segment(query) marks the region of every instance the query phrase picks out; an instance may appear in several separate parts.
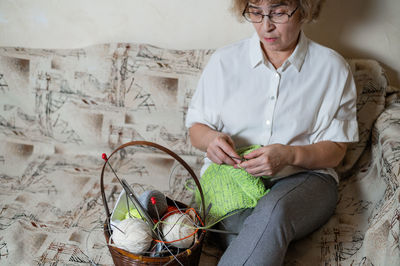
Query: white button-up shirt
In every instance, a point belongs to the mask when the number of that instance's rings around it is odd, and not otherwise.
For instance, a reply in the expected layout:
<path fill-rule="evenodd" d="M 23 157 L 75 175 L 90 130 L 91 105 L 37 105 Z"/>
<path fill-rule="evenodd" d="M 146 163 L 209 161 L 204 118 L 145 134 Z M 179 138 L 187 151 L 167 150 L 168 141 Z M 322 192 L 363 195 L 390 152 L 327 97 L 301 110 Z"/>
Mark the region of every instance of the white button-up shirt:
<path fill-rule="evenodd" d="M 195 123 L 202 123 L 215 130 L 223 132 L 231 136 L 237 148 L 254 144 L 267 145 L 277 143 L 289 145 L 304 145 L 316 143 L 321 141 L 350 142 L 358 141 L 358 128 L 356 118 L 356 90 L 351 71 L 346 61 L 337 53 L 308 39 L 302 32 L 300 38 L 294 51 L 281 67 L 277 69 L 264 57 L 257 33 L 250 38 L 217 50 L 210 59 L 202 74 L 188 110 L 185 126 L 190 127 Z M 331 174 L 338 180 L 337 175 L 333 169 L 321 169 L 316 171 Z M 206 157 L 202 173 L 211 162 Z"/>

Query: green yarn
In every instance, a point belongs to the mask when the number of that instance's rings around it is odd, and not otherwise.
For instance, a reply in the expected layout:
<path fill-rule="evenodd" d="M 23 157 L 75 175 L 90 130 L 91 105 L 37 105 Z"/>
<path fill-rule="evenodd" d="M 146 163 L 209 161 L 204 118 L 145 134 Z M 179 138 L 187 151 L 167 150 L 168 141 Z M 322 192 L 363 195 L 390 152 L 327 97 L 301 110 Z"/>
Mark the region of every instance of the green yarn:
<path fill-rule="evenodd" d="M 247 208 L 254 208 L 260 198 L 267 194 L 269 190 L 266 189 L 260 177 L 254 177 L 242 169 L 237 169 L 232 166 L 223 164 L 223 165 L 212 163 L 205 171 L 200 181 L 204 196 L 206 209 L 211 204 L 211 208 L 208 214 L 213 219 L 218 220 L 237 210 Z M 251 146 L 242 148 L 236 151 L 241 157 L 260 147 L 260 145 L 253 145 Z M 200 198 L 198 190 L 196 192 L 196 201 L 200 203 Z"/>
<path fill-rule="evenodd" d="M 137 209 L 136 208 L 132 208 L 126 213 L 125 218 L 126 219 L 127 219 L 131 217 L 140 219 L 142 218 Z"/>

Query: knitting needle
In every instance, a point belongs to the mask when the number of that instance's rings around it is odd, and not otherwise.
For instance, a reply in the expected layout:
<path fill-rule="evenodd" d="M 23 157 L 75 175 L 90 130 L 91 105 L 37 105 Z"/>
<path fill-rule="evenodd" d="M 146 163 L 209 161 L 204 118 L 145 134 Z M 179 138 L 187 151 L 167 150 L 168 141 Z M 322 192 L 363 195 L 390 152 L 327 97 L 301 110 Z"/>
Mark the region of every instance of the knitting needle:
<path fill-rule="evenodd" d="M 230 234 L 237 235 L 239 234 L 236 232 L 235 232 L 224 230 L 209 228 L 205 229 L 203 229 L 211 232 L 213 232 L 226 234 Z"/>
<path fill-rule="evenodd" d="M 152 219 L 144 209 L 143 207 L 133 192 L 128 184 L 125 179 L 120 179 L 111 165 L 108 160 L 107 155 L 103 152 L 102 157 L 106 162 L 123 188 L 126 194 L 134 204 L 142 218 L 144 218 L 144 219 L 149 226 L 152 232 L 154 237 L 158 238 L 157 234 L 154 230 L 154 224 Z M 159 231 L 158 233 L 162 236 L 161 231 L 156 228 L 157 231 Z"/>
<path fill-rule="evenodd" d="M 240 160 L 238 161 L 244 162 L 242 161 L 246 161 L 248 160 L 244 158 L 240 158 L 228 155 L 231 159 Z"/>
<path fill-rule="evenodd" d="M 109 166 L 114 174 L 118 181 L 122 184 L 121 180 L 119 178 L 111 165 L 108 161 L 108 158 L 106 154 L 104 152 L 102 155 L 102 159 L 105 160 L 105 161 Z"/>
<path fill-rule="evenodd" d="M 129 189 L 129 185 L 127 185 L 125 180 L 121 181 L 121 180 L 118 176 L 113 168 L 109 162 L 108 159 L 107 155 L 104 153 L 103 152 L 102 157 L 108 165 L 112 171 L 119 182 L 122 186 L 127 195 L 129 195 L 129 194 L 126 188 L 127 186 Z M 139 211 L 139 216 L 140 214 L 142 218 L 146 218 L 147 217 L 143 217 L 141 213 Z M 133 195 L 133 192 L 132 193 Z"/>

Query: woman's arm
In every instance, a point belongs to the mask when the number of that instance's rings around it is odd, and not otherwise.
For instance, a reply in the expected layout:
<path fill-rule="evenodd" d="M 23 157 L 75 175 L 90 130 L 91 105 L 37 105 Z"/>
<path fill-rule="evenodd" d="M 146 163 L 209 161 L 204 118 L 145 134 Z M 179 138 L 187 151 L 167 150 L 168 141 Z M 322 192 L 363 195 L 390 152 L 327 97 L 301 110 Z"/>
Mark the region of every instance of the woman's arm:
<path fill-rule="evenodd" d="M 315 144 L 300 146 L 293 146 L 293 150 L 294 154 L 292 165 L 298 166 L 309 169 L 333 168 L 339 165 L 343 158 L 347 149 L 347 143 L 343 143 L 328 141 L 323 141 Z"/>
<path fill-rule="evenodd" d="M 221 132 L 216 131 L 212 129 L 206 125 L 199 123 L 195 123 L 189 130 L 190 138 L 192 145 L 200 150 L 207 152 L 207 157 L 212 161 L 218 164 L 223 164 L 235 165 L 241 161 L 233 159 L 231 158 L 239 158 L 239 156 L 236 152 L 234 143 L 230 136 Z"/>
<path fill-rule="evenodd" d="M 343 158 L 347 148 L 347 144 L 343 143 L 328 141 L 324 141 L 314 144 L 299 146 L 294 146 L 278 144 L 269 145 L 258 149 L 245 156 L 246 161 L 239 164 L 243 168 L 249 173 L 255 176 L 261 176 L 266 175 L 271 176 L 276 174 L 284 167 L 288 165 L 296 166 L 308 169 L 316 169 L 331 168 L 337 166 Z"/>

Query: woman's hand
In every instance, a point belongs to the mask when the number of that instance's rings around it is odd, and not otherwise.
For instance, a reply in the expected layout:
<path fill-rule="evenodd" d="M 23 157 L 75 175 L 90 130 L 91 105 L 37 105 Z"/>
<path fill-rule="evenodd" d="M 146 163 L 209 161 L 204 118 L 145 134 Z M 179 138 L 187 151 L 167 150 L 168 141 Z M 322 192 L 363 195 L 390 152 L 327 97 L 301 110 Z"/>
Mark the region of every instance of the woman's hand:
<path fill-rule="evenodd" d="M 272 176 L 279 172 L 284 167 L 292 163 L 294 155 L 293 151 L 291 146 L 279 144 L 273 144 L 271 145 L 265 146 L 255 150 L 244 156 L 244 158 L 247 160 L 239 164 L 239 167 L 243 168 L 250 174 L 254 176 Z"/>
<path fill-rule="evenodd" d="M 209 144 L 207 148 L 207 157 L 212 161 L 217 164 L 223 164 L 234 165 L 240 163 L 239 156 L 236 152 L 234 143 L 230 136 L 223 133 L 218 132 Z"/>
<path fill-rule="evenodd" d="M 320 142 L 308 145 L 299 145 L 295 146 L 278 144 L 274 144 L 259 148 L 244 156 L 247 161 L 240 163 L 239 167 L 243 168 L 250 174 L 254 176 L 272 176 L 278 173 L 285 166 L 290 165 L 300 167 L 306 169 L 318 169 L 331 168 L 335 167 L 340 163 L 344 156 L 347 148 L 347 143 L 334 142 L 330 141 L 322 141 Z"/>
<path fill-rule="evenodd" d="M 225 164 L 234 165 L 241 162 L 239 159 L 233 159 L 235 158 L 239 158 L 239 156 L 236 152 L 234 143 L 230 136 L 224 133 L 216 131 L 212 129 L 206 125 L 200 123 L 196 123 L 189 129 L 190 137 L 193 146 L 201 150 L 206 152 L 209 159 L 215 163 L 220 164 Z"/>

